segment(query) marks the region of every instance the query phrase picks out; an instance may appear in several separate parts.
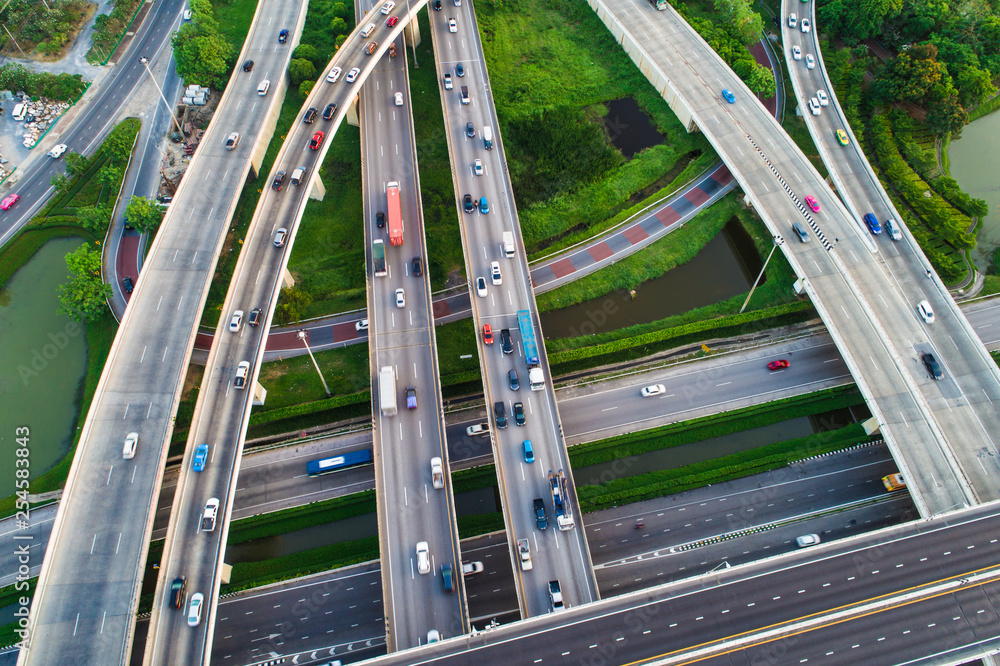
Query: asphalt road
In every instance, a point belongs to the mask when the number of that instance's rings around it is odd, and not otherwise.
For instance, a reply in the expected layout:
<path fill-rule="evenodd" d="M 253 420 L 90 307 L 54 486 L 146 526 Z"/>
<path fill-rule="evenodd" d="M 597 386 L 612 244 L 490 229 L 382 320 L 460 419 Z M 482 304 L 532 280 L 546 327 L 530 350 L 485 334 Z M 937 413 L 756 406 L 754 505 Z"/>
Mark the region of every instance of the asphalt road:
<path fill-rule="evenodd" d="M 644 70 L 656 77 L 668 78 L 694 119 L 726 163 L 773 234 L 781 238 L 780 247 L 801 279 L 801 288 L 821 314 L 891 446 L 898 446 L 900 465 L 912 484 L 914 497 L 924 516 L 972 501 L 989 501 L 1000 493 L 994 480 L 1000 472 L 1000 457 L 981 459 L 982 450 L 997 450 L 991 433 L 1000 432 L 1000 416 L 994 406 L 1000 399 L 1000 373 L 938 280 L 925 277 L 926 262 L 916 244 L 873 237 L 830 190 L 809 160 L 711 48 L 670 9 L 657 12 L 640 0 L 610 5 L 610 12 L 647 51 Z M 930 378 L 919 357 L 932 350 L 940 358 L 946 376 L 940 382 Z M 937 311 L 937 323 L 927 325 L 917 314 L 915 304 L 926 296 Z M 799 242 L 790 228 L 795 220 L 808 227 L 810 242 Z M 817 197 L 820 212 L 810 212 L 803 200 L 808 194 Z M 724 87 L 736 92 L 736 103 L 725 103 L 720 92 Z M 915 438 L 925 444 L 918 447 L 902 444 Z"/>
<path fill-rule="evenodd" d="M 396 37 L 397 57 L 379 57 L 361 92 L 360 105 L 366 248 L 375 239 L 384 240 L 387 276 L 374 277 L 371 256 L 367 262 L 368 309 L 373 408 L 379 535 L 387 649 L 391 651 L 422 645 L 432 629 L 452 636 L 469 630 L 462 579 L 458 573 L 461 558 L 453 494 L 451 489 L 433 320 L 432 302 L 407 71 L 407 55 L 402 36 Z M 386 183 L 398 182 L 404 232 L 402 246 L 391 246 L 388 226 L 377 228 L 375 212 L 387 212 Z M 368 39 L 388 48 L 386 16 L 374 9 L 381 1 L 356 6 L 359 27 L 371 23 L 376 27 Z M 379 408 L 381 381 L 379 374 L 382 367 L 392 368 L 397 414 L 383 414 Z M 441 490 L 432 486 L 430 459 L 441 458 L 447 482 Z M 415 545 L 426 541 L 429 549 L 429 571 L 419 572 Z M 453 592 L 445 591 L 443 568 L 452 567 Z M 406 393 L 409 386 L 415 390 L 415 408 L 408 409 Z M 397 306 L 396 289 L 402 289 L 404 306 Z M 412 261 L 422 261 L 421 276 L 416 275 Z M 403 106 L 395 106 L 395 93 L 402 93 Z"/>
<path fill-rule="evenodd" d="M 559 580 L 567 607 L 587 603 L 598 598 L 585 536 L 579 527 L 561 532 L 557 527 L 546 473 L 563 470 L 568 478 L 570 510 L 578 505 L 542 338 L 501 139 L 472 2 L 459 7 L 448 5 L 441 11 L 430 11 L 447 138 L 452 162 L 455 191 L 461 199 L 468 193 L 477 204 L 474 211 L 466 213 L 462 200 L 457 202 L 467 274 L 472 281 L 484 279 L 483 294 L 472 284 L 469 289 L 476 292 L 472 305 L 487 406 L 492 406 L 490 419 L 504 520 L 511 546 L 519 539 L 531 536 L 533 569 L 515 576 L 523 616 L 530 617 L 549 612 L 548 581 Z M 526 364 L 518 326 L 517 311 L 530 311 L 545 381 L 545 390 L 529 391 Z M 537 498 L 545 502 L 552 527 L 540 536 L 534 535 L 535 518 L 531 503 Z M 516 251 L 514 258 L 505 258 L 501 245 L 503 231 L 514 232 Z M 537 462 L 527 465 L 520 450 L 524 440 L 532 441 Z M 492 346 L 484 344 L 482 332 L 484 324 L 491 325 L 496 341 Z M 506 329 L 510 331 L 512 354 L 502 353 L 501 336 Z M 511 390 L 507 373 L 513 369 L 519 376 L 520 390 Z M 487 149 L 482 135 L 486 127 L 493 127 L 492 149 Z M 514 408 L 523 405 L 525 425 L 515 425 Z M 495 412 L 499 406 L 505 413 L 507 428 L 499 428 Z M 444 73 L 452 74 L 453 90 L 444 89 Z M 483 175 L 475 175 L 474 164 L 477 159 L 482 161 Z M 462 88 L 468 88 L 468 104 L 462 102 Z M 456 32 L 449 31 L 449 19 L 456 19 Z M 463 66 L 464 76 L 457 76 L 457 65 Z M 490 273 L 494 261 L 500 276 Z M 470 122 L 476 136 L 467 136 Z M 511 561 L 518 556 L 512 547 Z"/>
<path fill-rule="evenodd" d="M 824 540 L 852 536 L 913 517 L 913 507 L 905 493 L 886 495 L 879 478 L 895 469 L 885 447 L 875 446 L 807 461 L 775 472 L 587 515 L 586 525 L 603 597 L 699 574 L 727 560 L 734 564 L 795 551 L 793 539 L 804 532 L 821 532 Z M 296 664 L 331 657 L 353 662 L 359 648 L 378 648 L 383 642 L 384 631 L 378 563 L 370 563 L 239 595 L 221 602 L 212 660 L 228 663 L 251 663 L 271 658 L 299 656 Z M 469 607 L 476 627 L 481 630 L 494 619 L 504 623 L 519 619 L 508 550 L 502 532 L 463 541 L 464 562 L 482 561 L 485 570 L 465 578 Z M 648 528 L 638 532 L 633 524 L 642 515 Z M 715 539 L 711 543 L 690 549 L 690 543 Z M 770 529 L 772 524 L 783 521 L 795 522 Z M 823 515 L 842 507 L 841 513 Z"/>

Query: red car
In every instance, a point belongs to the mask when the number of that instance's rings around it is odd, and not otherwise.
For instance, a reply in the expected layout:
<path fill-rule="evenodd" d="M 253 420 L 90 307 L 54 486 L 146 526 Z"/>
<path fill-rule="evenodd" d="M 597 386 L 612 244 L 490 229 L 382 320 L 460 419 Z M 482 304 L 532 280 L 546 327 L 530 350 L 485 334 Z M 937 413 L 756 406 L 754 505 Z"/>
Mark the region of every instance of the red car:
<path fill-rule="evenodd" d="M 781 369 L 788 368 L 790 365 L 789 361 L 784 359 L 780 359 L 768 363 L 768 369 L 773 371 Z"/>
<path fill-rule="evenodd" d="M 394 27 L 398 22 L 399 18 L 395 16 L 391 16 L 386 22 L 386 26 L 390 28 Z"/>
<path fill-rule="evenodd" d="M 494 342 L 494 338 L 491 326 L 490 324 L 483 324 L 483 341 L 485 345 L 492 345 Z"/>
<path fill-rule="evenodd" d="M 324 131 L 317 131 L 312 137 L 309 144 L 309 147 L 314 150 L 317 150 L 320 146 L 324 138 Z"/>
<path fill-rule="evenodd" d="M 810 208 L 814 212 L 820 212 L 820 206 L 816 198 L 810 195 L 805 197 L 805 201 Z"/>

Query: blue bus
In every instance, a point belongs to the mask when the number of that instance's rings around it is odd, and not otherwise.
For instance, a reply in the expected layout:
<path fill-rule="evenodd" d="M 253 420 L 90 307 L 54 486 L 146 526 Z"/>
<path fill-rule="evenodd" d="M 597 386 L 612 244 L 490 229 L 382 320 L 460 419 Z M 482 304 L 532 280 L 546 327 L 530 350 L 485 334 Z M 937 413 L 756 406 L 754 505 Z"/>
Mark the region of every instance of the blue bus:
<path fill-rule="evenodd" d="M 372 464 L 373 458 L 371 449 L 365 449 L 327 458 L 307 462 L 307 471 L 310 476 L 317 476 L 330 473 L 361 466 Z"/>

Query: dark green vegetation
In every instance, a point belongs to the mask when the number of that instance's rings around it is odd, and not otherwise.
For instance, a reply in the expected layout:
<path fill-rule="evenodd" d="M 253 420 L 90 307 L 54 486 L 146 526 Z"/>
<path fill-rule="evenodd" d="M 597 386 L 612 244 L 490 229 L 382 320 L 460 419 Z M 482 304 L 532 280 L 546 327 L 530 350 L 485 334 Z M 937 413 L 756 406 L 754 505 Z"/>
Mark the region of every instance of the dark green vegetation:
<path fill-rule="evenodd" d="M 6 29 L 0 33 L 0 52 L 7 56 L 28 57 L 35 51 L 45 55 L 59 54 L 89 15 L 89 3 L 84 0 L 46 0 L 45 4 L 29 0 L 9 0 L 0 10 L 0 21 Z"/>
<path fill-rule="evenodd" d="M 143 3 L 142 0 L 113 0 L 114 7 L 110 13 L 98 15 L 94 22 L 94 31 L 92 35 L 92 46 L 87 55 L 87 60 L 92 64 L 106 64 L 131 25 Z"/>
<path fill-rule="evenodd" d="M 19 63 L 11 62 L 0 67 L 0 89 L 15 91 L 23 91 L 32 97 L 43 97 L 53 100 L 71 102 L 79 99 L 85 91 L 89 84 L 78 74 L 55 74 L 31 71 Z"/>
<path fill-rule="evenodd" d="M 187 85 L 196 84 L 219 90 L 224 88 L 228 82 L 238 48 L 234 47 L 220 31 L 220 27 L 210 0 L 189 0 L 192 17 L 191 21 L 184 23 L 172 38 L 172 47 L 178 73 Z"/>

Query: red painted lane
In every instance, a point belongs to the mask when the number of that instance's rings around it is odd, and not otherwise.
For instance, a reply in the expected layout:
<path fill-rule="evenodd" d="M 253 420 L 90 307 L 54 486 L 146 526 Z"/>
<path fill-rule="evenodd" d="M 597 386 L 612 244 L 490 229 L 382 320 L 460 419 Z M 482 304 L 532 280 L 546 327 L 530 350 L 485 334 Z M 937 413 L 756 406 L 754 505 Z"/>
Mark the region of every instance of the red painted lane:
<path fill-rule="evenodd" d="M 576 270 L 569 257 L 550 264 L 550 268 L 554 274 L 556 278 L 561 278 L 571 274 Z"/>
<path fill-rule="evenodd" d="M 351 322 L 333 324 L 332 328 L 335 342 L 342 342 L 348 340 L 352 340 L 361 337 L 355 327 L 355 323 Z"/>
<path fill-rule="evenodd" d="M 595 262 L 599 262 L 612 256 L 613 256 L 614 252 L 606 242 L 601 242 L 589 248 L 588 252 L 594 260 Z"/>
<path fill-rule="evenodd" d="M 451 314 L 451 309 L 447 301 L 442 300 L 433 302 L 433 315 L 436 320 Z"/>
<path fill-rule="evenodd" d="M 141 237 L 137 235 L 124 235 L 120 241 L 118 254 L 116 260 L 116 269 L 121 290 L 126 302 L 130 300 L 131 295 L 124 288 L 121 282 L 125 277 L 132 277 L 133 283 L 137 283 L 139 272 L 137 265 L 137 258 L 139 251 L 139 244 Z"/>
<path fill-rule="evenodd" d="M 696 207 L 699 207 L 705 203 L 711 196 L 698 187 L 694 187 L 685 193 L 684 198 L 690 202 Z"/>
<path fill-rule="evenodd" d="M 655 216 L 664 226 L 668 228 L 680 220 L 681 216 L 671 207 L 667 207 L 656 213 Z"/>
<path fill-rule="evenodd" d="M 637 224 L 625 230 L 622 234 L 632 245 L 634 245 L 643 241 L 649 237 L 649 234 L 638 224 Z"/>

